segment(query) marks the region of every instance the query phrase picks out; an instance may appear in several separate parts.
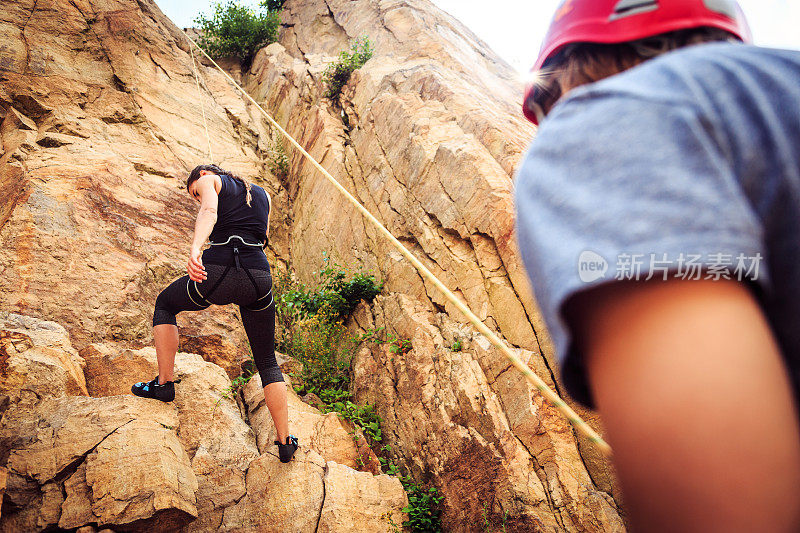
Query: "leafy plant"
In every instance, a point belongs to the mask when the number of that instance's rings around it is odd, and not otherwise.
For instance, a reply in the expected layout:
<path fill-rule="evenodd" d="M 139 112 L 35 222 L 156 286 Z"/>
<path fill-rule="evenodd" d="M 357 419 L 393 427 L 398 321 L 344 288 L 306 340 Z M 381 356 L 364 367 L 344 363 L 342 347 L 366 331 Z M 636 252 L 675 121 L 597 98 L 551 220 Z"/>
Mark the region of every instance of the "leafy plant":
<path fill-rule="evenodd" d="M 403 355 L 410 351 L 413 347 L 412 343 L 410 340 L 397 337 L 393 334 L 390 334 L 387 338 L 387 342 L 389 345 L 389 352 L 396 354 Z"/>
<path fill-rule="evenodd" d="M 234 0 L 214 4 L 210 18 L 202 14 L 194 20 L 200 27 L 201 33 L 199 44 L 212 57 L 236 57 L 245 64 L 249 64 L 253 56 L 261 47 L 276 41 L 281 18 L 282 1 L 270 0 L 263 0 L 256 11 Z"/>
<path fill-rule="evenodd" d="M 401 476 L 400 479 L 402 484 L 408 495 L 409 504 L 402 510 L 409 514 L 409 520 L 403 522 L 403 526 L 410 527 L 413 532 L 437 532 L 441 531 L 440 511 L 439 506 L 443 498 L 435 487 L 425 488 L 424 486 L 414 483 L 410 476 Z"/>
<path fill-rule="evenodd" d="M 460 352 L 463 348 L 462 343 L 460 339 L 456 339 L 455 341 L 449 349 L 453 352 Z"/>
<path fill-rule="evenodd" d="M 215 412 L 220 402 L 224 399 L 233 400 L 238 393 L 249 381 L 255 374 L 252 373 L 248 375 L 243 374 L 233 379 L 228 387 L 223 390 L 219 399 L 215 404 L 214 408 L 212 411 L 212 417 Z"/>
<path fill-rule="evenodd" d="M 378 328 L 372 328 L 368 329 L 363 333 L 359 339 L 359 342 L 370 342 L 381 343 L 380 337 L 385 328 L 383 326 Z"/>
<path fill-rule="evenodd" d="M 285 0 L 265 0 L 260 4 L 270 11 L 280 11 L 283 7 Z"/>
<path fill-rule="evenodd" d="M 384 473 L 391 475 L 398 475 L 400 472 L 399 468 L 392 462 L 382 457 L 379 457 L 379 461 L 384 469 Z"/>
<path fill-rule="evenodd" d="M 351 46 L 350 50 L 343 50 L 336 61 L 328 66 L 323 73 L 323 81 L 327 86 L 325 97 L 337 102 L 344 86 L 349 80 L 352 72 L 364 65 L 373 55 L 374 49 L 368 37 L 365 36 L 356 40 Z"/>
<path fill-rule="evenodd" d="M 346 391 L 349 385 L 349 374 L 353 348 L 356 339 L 344 326 L 341 322 L 331 322 L 318 315 L 313 315 L 293 324 L 293 331 L 289 339 L 284 338 L 282 344 L 283 351 L 303 364 L 300 377 L 305 385 L 305 392 L 314 393 L 327 403 L 325 391 Z"/>
<path fill-rule="evenodd" d="M 343 320 L 352 312 L 361 300 L 372 302 L 382 289 L 384 282 L 376 282 L 374 275 L 359 271 L 347 279 L 347 270 L 336 263 L 332 264 L 326 256 L 322 269 L 316 274 L 318 280 L 315 287 L 310 288 L 303 284 L 295 281 L 288 274 L 279 275 L 276 281 L 276 311 L 282 326 L 287 320 L 292 321 L 302 320 L 313 315 L 320 315 L 325 320 L 332 322 Z"/>

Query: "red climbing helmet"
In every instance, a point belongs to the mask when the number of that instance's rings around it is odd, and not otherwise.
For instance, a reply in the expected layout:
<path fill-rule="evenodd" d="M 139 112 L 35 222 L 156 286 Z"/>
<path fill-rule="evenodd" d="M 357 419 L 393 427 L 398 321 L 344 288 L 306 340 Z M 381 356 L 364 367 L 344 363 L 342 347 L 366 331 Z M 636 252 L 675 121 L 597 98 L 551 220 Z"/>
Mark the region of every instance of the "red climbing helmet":
<path fill-rule="evenodd" d="M 750 30 L 740 7 L 735 0 L 563 0 L 556 11 L 532 72 L 538 72 L 547 61 L 568 44 L 583 42 L 611 44 L 633 41 L 673 31 L 702 27 L 712 27 L 727 31 L 748 43 L 752 41 Z M 523 110 L 526 117 L 534 123 L 538 123 L 536 114 L 527 104 L 535 86 L 532 81 L 526 88 Z"/>

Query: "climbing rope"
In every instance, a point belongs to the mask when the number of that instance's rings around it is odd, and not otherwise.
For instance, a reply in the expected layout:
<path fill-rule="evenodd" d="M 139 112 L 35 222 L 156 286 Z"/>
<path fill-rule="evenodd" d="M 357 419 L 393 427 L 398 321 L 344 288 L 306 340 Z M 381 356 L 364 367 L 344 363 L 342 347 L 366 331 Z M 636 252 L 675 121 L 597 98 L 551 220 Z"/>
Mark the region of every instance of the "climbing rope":
<path fill-rule="evenodd" d="M 203 96 L 200 87 L 198 73 L 195 58 L 193 52 L 193 48 L 190 44 L 189 48 L 191 57 L 194 76 L 198 94 L 198 98 L 200 102 L 204 128 L 207 138 L 209 157 L 209 163 L 214 163 L 213 155 L 204 107 L 203 100 Z M 197 45 L 185 32 L 184 34 L 190 43 Z M 197 47 L 202 51 L 202 48 Z"/>
<path fill-rule="evenodd" d="M 469 321 L 512 363 L 543 396 L 551 404 L 581 433 L 597 446 L 606 456 L 611 454 L 611 447 L 581 418 L 493 332 L 426 267 L 375 217 L 295 140 L 292 136 L 281 127 L 263 107 L 259 104 L 194 41 L 189 39 L 195 47 L 248 99 L 259 109 L 273 126 L 305 157 L 323 174 L 340 193 L 348 199 L 359 212 L 376 227 L 419 272 L 422 276 L 433 284 L 442 294 L 449 301 L 466 316 Z"/>

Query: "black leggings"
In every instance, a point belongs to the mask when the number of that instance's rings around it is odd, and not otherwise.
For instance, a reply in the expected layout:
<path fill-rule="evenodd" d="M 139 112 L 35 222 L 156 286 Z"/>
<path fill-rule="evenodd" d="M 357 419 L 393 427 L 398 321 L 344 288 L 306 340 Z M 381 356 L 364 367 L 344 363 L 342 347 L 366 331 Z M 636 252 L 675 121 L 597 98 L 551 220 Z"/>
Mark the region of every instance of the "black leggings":
<path fill-rule="evenodd" d="M 196 292 L 190 277 L 184 276 L 176 280 L 160 293 L 156 300 L 153 325 L 168 324 L 176 325 L 176 314 L 182 311 L 196 311 L 208 308 L 207 303 L 218 305 L 239 304 L 242 320 L 263 386 L 275 382 L 284 381 L 282 373 L 277 363 L 274 350 L 275 320 L 275 307 L 273 301 L 265 308 L 256 301 L 272 290 L 271 274 L 269 270 L 228 267 L 222 265 L 206 264 L 207 279 L 196 284 Z M 271 295 L 261 301 L 266 303 L 272 300 Z M 208 295 L 204 302 L 202 295 Z M 213 292 L 209 290 L 216 285 Z"/>

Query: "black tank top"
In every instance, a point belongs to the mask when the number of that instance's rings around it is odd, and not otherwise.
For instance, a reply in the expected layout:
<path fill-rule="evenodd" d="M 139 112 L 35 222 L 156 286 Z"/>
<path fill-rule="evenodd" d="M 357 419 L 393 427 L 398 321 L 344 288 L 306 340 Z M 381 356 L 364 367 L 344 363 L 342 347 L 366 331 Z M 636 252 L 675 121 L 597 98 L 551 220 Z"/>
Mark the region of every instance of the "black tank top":
<path fill-rule="evenodd" d="M 251 184 L 251 206 L 246 204 L 246 186 L 239 181 L 227 175 L 220 175 L 222 184 L 218 197 L 217 220 L 209 239 L 212 243 L 229 243 L 224 245 L 213 245 L 202 253 L 204 263 L 224 265 L 231 265 L 234 261 L 234 246 L 239 249 L 240 264 L 246 268 L 270 268 L 262 248 L 244 245 L 240 240 L 230 237 L 237 236 L 252 244 L 265 242 L 270 205 L 268 197 L 263 188 L 255 184 Z"/>

